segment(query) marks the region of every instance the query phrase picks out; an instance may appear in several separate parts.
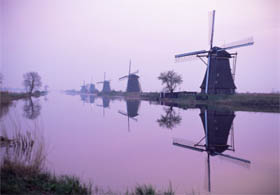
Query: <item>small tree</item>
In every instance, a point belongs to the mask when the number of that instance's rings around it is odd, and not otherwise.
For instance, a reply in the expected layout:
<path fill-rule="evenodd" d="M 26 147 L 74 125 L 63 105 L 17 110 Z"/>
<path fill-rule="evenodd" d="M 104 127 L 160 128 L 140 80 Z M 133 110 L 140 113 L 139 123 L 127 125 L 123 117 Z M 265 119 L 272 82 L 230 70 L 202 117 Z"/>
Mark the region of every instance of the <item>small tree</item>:
<path fill-rule="evenodd" d="M 35 90 L 38 90 L 41 86 L 42 84 L 40 75 L 36 72 L 27 72 L 29 73 L 25 73 L 23 76 L 24 79 L 23 84 L 25 88 L 28 93 L 33 94 L 31 93 Z"/>
<path fill-rule="evenodd" d="M 180 85 L 183 81 L 181 76 L 173 71 L 174 70 L 169 71 L 160 73 L 160 76 L 157 78 L 162 81 L 162 85 L 166 85 L 165 90 L 166 88 L 169 92 L 173 93 L 177 86 Z"/>

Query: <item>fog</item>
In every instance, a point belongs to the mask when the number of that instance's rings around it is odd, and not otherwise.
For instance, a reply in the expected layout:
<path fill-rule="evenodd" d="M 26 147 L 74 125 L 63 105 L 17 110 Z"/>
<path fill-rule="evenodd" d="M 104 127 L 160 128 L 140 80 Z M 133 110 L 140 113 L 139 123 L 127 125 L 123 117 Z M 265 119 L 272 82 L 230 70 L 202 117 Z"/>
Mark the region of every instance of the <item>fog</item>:
<path fill-rule="evenodd" d="M 279 69 L 280 61 L 279 49 L 280 23 L 279 11 L 280 3 L 276 0 L 255 0 L 205 1 L 189 0 L 155 1 L 143 0 L 139 1 L 123 0 L 85 0 L 81 1 L 73 0 L 0 0 L 0 17 L 1 71 L 4 76 L 3 87 L 22 88 L 23 74 L 29 71 L 35 71 L 40 74 L 44 85 L 49 85 L 50 90 L 71 89 L 80 89 L 82 82 L 95 82 L 103 80 L 103 73 L 106 72 L 107 78 L 111 80 L 111 87 L 116 90 L 125 90 L 126 81 L 119 81 L 118 78 L 128 73 L 129 58 L 132 60 L 132 71 L 139 70 L 140 81 L 143 91 L 160 91 L 162 87 L 160 82 L 157 78 L 162 71 L 174 70 L 183 76 L 183 82 L 179 90 L 198 91 L 205 72 L 206 66 L 199 60 L 189 62 L 175 63 L 174 58 L 175 54 L 205 49 L 209 49 L 208 40 L 208 12 L 214 9 L 216 10 L 214 45 L 220 45 L 253 36 L 255 42 L 253 46 L 236 49 L 238 53 L 236 74 L 235 81 L 238 92 L 265 92 L 280 91 Z"/>

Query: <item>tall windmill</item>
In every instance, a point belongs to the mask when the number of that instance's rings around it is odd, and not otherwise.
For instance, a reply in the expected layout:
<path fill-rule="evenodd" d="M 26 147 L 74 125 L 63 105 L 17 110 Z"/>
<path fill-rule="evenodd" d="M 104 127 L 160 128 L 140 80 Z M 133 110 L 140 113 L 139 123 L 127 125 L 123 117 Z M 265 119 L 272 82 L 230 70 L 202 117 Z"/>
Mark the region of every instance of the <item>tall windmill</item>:
<path fill-rule="evenodd" d="M 106 74 L 104 71 L 104 80 L 102 81 L 97 82 L 97 84 L 99 84 L 103 83 L 102 93 L 103 91 L 103 93 L 107 93 L 111 92 L 110 84 L 110 80 L 106 80 Z"/>
<path fill-rule="evenodd" d="M 234 63 L 236 62 L 236 57 L 237 53 L 229 53 L 225 50 L 227 50 L 253 45 L 254 43 L 253 38 L 231 43 L 220 47 L 213 46 L 214 31 L 215 15 L 215 10 L 211 11 L 210 24 L 209 38 L 210 50 L 203 50 L 191 52 L 175 55 L 175 60 L 178 61 L 191 57 L 195 56 L 202 60 L 207 66 L 206 72 L 202 83 L 200 88 L 202 93 L 211 94 L 234 94 L 236 87 L 234 83 L 235 68 L 235 64 L 234 64 L 233 73 L 231 73 L 229 58 L 235 58 Z M 203 60 L 203 56 L 207 58 L 207 62 Z"/>
<path fill-rule="evenodd" d="M 195 143 L 182 139 L 173 139 L 173 145 L 189 149 L 200 152 L 206 152 L 207 154 L 206 168 L 208 177 L 207 176 L 208 184 L 208 191 L 211 192 L 210 161 L 210 157 L 219 156 L 226 158 L 231 159 L 235 161 L 245 163 L 245 165 L 252 163 L 248 160 L 222 153 L 226 151 L 226 150 L 235 151 L 234 144 L 233 131 L 232 134 L 231 143 L 228 143 L 228 138 L 230 134 L 232 124 L 235 116 L 233 111 L 221 110 L 212 110 L 205 108 L 201 108 L 200 117 L 202 121 L 205 135 L 199 142 Z"/>
<path fill-rule="evenodd" d="M 136 75 L 139 71 L 138 70 L 132 73 L 131 72 L 131 59 L 129 62 L 129 68 L 128 75 L 122 76 L 124 77 L 119 78 L 119 80 L 122 80 L 127 78 L 128 80 L 127 85 L 126 92 L 141 92 L 141 87 L 139 81 L 139 77 L 140 76 Z"/>

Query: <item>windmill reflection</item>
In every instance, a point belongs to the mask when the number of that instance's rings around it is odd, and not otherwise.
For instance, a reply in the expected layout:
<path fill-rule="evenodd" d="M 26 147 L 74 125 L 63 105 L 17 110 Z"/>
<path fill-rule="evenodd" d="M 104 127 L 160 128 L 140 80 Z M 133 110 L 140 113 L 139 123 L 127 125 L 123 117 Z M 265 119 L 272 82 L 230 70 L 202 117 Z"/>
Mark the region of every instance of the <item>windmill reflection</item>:
<path fill-rule="evenodd" d="M 38 99 L 34 101 L 33 101 L 31 97 L 29 98 L 25 101 L 24 107 L 23 105 L 24 117 L 25 117 L 32 120 L 37 118 L 40 114 L 41 108 L 41 106 L 39 102 L 39 99 Z"/>
<path fill-rule="evenodd" d="M 158 123 L 160 127 L 164 127 L 169 129 L 173 129 L 175 127 L 179 124 L 180 124 L 181 120 L 182 120 L 181 116 L 177 113 L 176 112 L 173 108 L 173 106 L 169 106 L 168 108 L 164 108 L 165 114 L 166 115 L 161 115 L 160 119 L 157 120 Z"/>
<path fill-rule="evenodd" d="M 119 113 L 125 116 L 127 116 L 128 122 L 128 131 L 130 131 L 130 122 L 129 120 L 131 119 L 135 121 L 137 121 L 137 119 L 135 117 L 139 115 L 138 112 L 140 105 L 140 100 L 134 99 L 129 99 L 125 100 L 126 102 L 126 104 L 127 112 L 124 112 L 119 110 Z"/>
<path fill-rule="evenodd" d="M 85 103 L 88 103 L 93 104 L 95 100 L 95 99 L 94 95 L 80 94 L 80 96 L 81 100 Z"/>
<path fill-rule="evenodd" d="M 103 116 L 105 116 L 105 108 L 109 108 L 110 106 L 110 98 L 106 96 L 102 96 L 101 99 L 102 97 L 102 104 L 101 106 L 100 104 L 96 106 L 103 107 Z"/>
<path fill-rule="evenodd" d="M 228 150 L 235 151 L 234 144 L 233 130 L 232 125 L 235 115 L 233 111 L 227 110 L 215 110 L 204 108 L 200 108 L 200 117 L 203 125 L 205 136 L 200 140 L 196 143 L 192 143 L 184 139 L 173 139 L 173 145 L 189 149 L 200 152 L 207 152 L 207 164 L 208 186 L 208 191 L 211 192 L 210 164 L 210 156 L 219 156 L 246 164 L 250 164 L 250 161 L 248 160 L 222 153 Z M 230 141 L 228 139 L 231 134 Z"/>

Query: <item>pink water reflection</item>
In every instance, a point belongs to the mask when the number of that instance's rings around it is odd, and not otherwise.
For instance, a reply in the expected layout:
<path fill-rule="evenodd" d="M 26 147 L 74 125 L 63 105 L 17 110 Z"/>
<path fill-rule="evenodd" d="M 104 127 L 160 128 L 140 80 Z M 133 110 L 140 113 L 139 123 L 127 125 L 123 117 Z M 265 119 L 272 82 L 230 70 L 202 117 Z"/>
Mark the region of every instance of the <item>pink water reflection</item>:
<path fill-rule="evenodd" d="M 138 111 L 137 120 L 129 119 L 130 131 L 128 131 L 128 118 L 118 112 L 127 110 L 125 101 L 116 100 L 110 102 L 109 107 L 105 108 L 96 105 L 102 105 L 102 99 L 95 99 L 93 104 L 82 102 L 79 96 L 68 96 L 63 94 L 51 93 L 46 101 L 40 100 L 42 108 L 41 114 L 36 120 L 42 121 L 46 142 L 48 146 L 47 166 L 57 174 L 72 174 L 80 177 L 85 181 L 90 181 L 94 184 L 120 192 L 133 188 L 137 184 L 151 184 L 159 189 L 166 189 L 170 181 L 177 194 L 196 192 L 207 192 L 206 167 L 206 160 L 207 154 L 174 146 L 172 142 L 174 138 L 184 138 L 194 141 L 198 141 L 204 136 L 204 132 L 199 109 L 182 110 L 177 108 L 173 108 L 182 118 L 181 122 L 171 130 L 159 127 L 157 121 L 164 113 L 163 106 L 151 105 L 147 102 L 142 102 Z M 250 160 L 251 166 L 242 166 L 218 156 L 210 157 L 211 165 L 211 188 L 213 194 L 235 194 L 239 193 L 246 194 L 279 194 L 279 114 L 235 112 L 234 126 L 235 152 L 226 151 L 225 153 Z M 15 108 L 10 108 L 21 117 L 22 107 L 21 102 L 18 102 Z M 22 118 L 22 126 L 29 126 L 33 120 Z"/>

